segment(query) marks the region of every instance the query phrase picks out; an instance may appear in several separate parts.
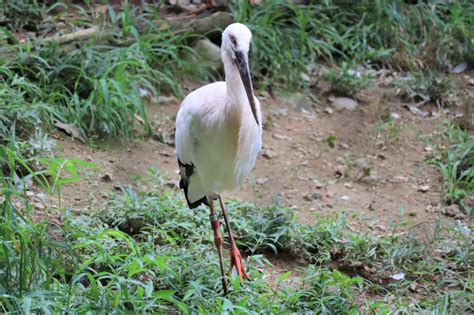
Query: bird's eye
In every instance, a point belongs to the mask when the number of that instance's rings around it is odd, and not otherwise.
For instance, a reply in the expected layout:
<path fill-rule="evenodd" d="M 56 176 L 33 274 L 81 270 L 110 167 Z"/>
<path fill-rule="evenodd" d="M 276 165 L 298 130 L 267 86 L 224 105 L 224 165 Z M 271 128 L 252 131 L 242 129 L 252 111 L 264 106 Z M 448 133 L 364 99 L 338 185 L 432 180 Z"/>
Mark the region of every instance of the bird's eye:
<path fill-rule="evenodd" d="M 237 42 L 236 44 L 236 40 L 234 36 L 230 36 L 230 40 L 233 46 L 236 46 Z"/>

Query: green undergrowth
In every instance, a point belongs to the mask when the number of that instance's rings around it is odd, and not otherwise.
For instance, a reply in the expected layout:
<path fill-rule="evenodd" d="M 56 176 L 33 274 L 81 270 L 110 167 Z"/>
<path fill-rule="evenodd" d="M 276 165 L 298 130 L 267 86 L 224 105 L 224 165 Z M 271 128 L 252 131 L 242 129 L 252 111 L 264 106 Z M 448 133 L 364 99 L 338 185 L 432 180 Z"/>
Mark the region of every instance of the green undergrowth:
<path fill-rule="evenodd" d="M 444 199 L 447 204 L 458 204 L 462 210 L 470 216 L 474 216 L 474 139 L 470 131 L 462 129 L 455 123 L 448 123 L 443 126 L 441 133 L 441 141 L 445 144 L 436 146 L 435 154 L 431 161 L 440 171 L 445 180 Z"/>
<path fill-rule="evenodd" d="M 0 309 L 5 312 L 76 313 L 140 313 L 144 312 L 223 313 L 249 314 L 262 313 L 357 313 L 418 312 L 465 313 L 473 310 L 472 279 L 473 250 L 471 233 L 465 226 L 455 225 L 440 227 L 427 242 L 419 240 L 412 232 L 400 235 L 394 232 L 381 236 L 347 230 L 345 218 L 320 218 L 312 225 L 297 223 L 291 210 L 277 206 L 260 208 L 254 205 L 229 201 L 228 207 L 239 246 L 246 256 L 246 265 L 252 280 L 241 285 L 235 273 L 229 275 L 230 295 L 222 298 L 218 261 L 212 239 L 207 208 L 187 209 L 181 194 L 163 188 L 163 179 L 153 170 L 148 177 L 139 180 L 137 189 L 123 187 L 120 192 L 110 195 L 110 200 L 103 206 L 94 206 L 78 215 L 67 210 L 62 214 L 61 225 L 53 224 L 46 219 L 38 220 L 25 194 L 16 188 L 14 175 L 2 176 L 2 188 L 0 233 L 2 237 L 0 252 Z M 306 262 L 298 269 L 268 277 L 275 271 L 264 253 L 269 251 Z M 398 281 L 391 278 L 396 274 L 404 275 Z"/>
<path fill-rule="evenodd" d="M 0 11 L 0 85 L 0 142 L 5 143 L 13 134 L 21 139 L 35 128 L 49 129 L 58 122 L 62 124 L 59 128 L 81 139 L 128 138 L 137 129 L 142 129 L 150 136 L 151 127 L 145 104 L 150 97 L 153 103 L 162 94 L 182 95 L 182 83 L 188 78 L 206 79 L 209 74 L 196 58 L 184 58 L 190 54 L 195 54 L 191 46 L 198 36 L 192 32 L 173 32 L 159 16 L 160 5 L 137 7 L 128 1 L 102 12 L 89 2 L 82 5 L 51 4 L 35 1 L 18 1 L 7 3 Z M 402 96 L 412 100 L 420 98 L 446 105 L 452 104 L 447 100 L 450 89 L 449 82 L 436 80 L 436 74 L 464 61 L 470 63 L 474 60 L 471 40 L 474 36 L 474 5 L 469 1 L 435 1 L 410 3 L 406 1 L 360 1 L 355 5 L 340 1 L 317 1 L 307 5 L 277 0 L 250 6 L 246 1 L 235 1 L 231 7 L 235 20 L 247 24 L 255 35 L 251 55 L 254 80 L 260 90 L 303 88 L 310 94 L 320 78 L 330 81 L 335 93 L 352 96 L 369 85 L 373 79 L 363 71 L 355 70 L 385 67 L 412 73 Z M 83 28 L 110 29 L 96 37 L 70 45 L 61 45 L 45 40 L 45 30 L 72 11 L 75 18 L 69 21 L 70 32 Z M 332 68 L 327 74 L 317 73 L 321 63 L 330 63 Z M 34 33 L 37 38 L 20 42 L 17 34 Z"/>
<path fill-rule="evenodd" d="M 431 70 L 446 70 L 463 61 L 474 62 L 474 45 L 470 42 L 474 35 L 474 4 L 470 1 L 419 1 L 411 2 L 399 0 L 391 1 L 359 1 L 355 4 L 347 1 L 313 1 L 307 5 L 297 5 L 290 1 L 267 1 L 257 6 L 250 6 L 245 2 L 236 2 L 233 9 L 236 20 L 248 25 L 255 32 L 254 45 L 253 64 L 257 81 L 267 88 L 273 88 L 276 82 L 281 82 L 289 87 L 305 87 L 304 75 L 311 72 L 322 61 L 342 61 L 353 67 L 370 65 L 377 68 L 383 66 L 399 70 L 416 72 Z"/>
<path fill-rule="evenodd" d="M 80 139 L 103 139 L 113 137 L 131 137 L 133 129 L 142 128 L 150 136 L 151 130 L 145 104 L 146 100 L 152 98 L 155 103 L 161 93 L 181 95 L 180 79 L 185 78 L 195 67 L 181 57 L 184 53 L 193 54 L 193 50 L 186 44 L 191 35 L 187 33 L 174 34 L 171 29 L 160 27 L 151 11 L 140 13 L 125 2 L 123 11 L 115 12 L 111 7 L 103 19 L 110 21 L 112 29 L 89 40 L 67 45 L 60 45 L 55 42 L 48 41 L 43 37 L 21 44 L 14 42 L 9 44 L 6 39 L 16 37 L 10 31 L 15 29 L 1 28 L 5 37 L 0 57 L 0 141 L 5 142 L 13 135 L 21 138 L 34 128 L 49 129 L 58 122 L 64 125 L 60 128 Z M 74 22 L 95 29 L 94 12 L 82 8 L 82 15 Z M 141 32 L 137 31 L 139 25 L 148 25 Z M 103 40 L 104 35 L 110 40 Z"/>

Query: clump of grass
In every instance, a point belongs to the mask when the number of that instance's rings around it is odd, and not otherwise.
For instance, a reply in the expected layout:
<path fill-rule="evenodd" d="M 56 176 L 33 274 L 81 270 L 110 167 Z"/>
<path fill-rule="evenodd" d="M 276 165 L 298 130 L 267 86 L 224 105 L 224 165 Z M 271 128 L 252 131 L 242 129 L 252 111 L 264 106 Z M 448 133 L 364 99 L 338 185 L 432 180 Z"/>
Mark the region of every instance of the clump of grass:
<path fill-rule="evenodd" d="M 37 30 L 37 24 L 43 20 L 46 9 L 46 4 L 37 1 L 25 0 L 18 0 L 16 1 L 2 1 L 2 5 L 0 9 L 0 22 L 8 27 L 9 30 L 14 31 L 18 31 L 23 29 L 30 30 Z"/>
<path fill-rule="evenodd" d="M 399 120 L 389 115 L 385 116 L 377 125 L 375 129 L 375 133 L 374 140 L 375 145 L 383 147 L 384 146 L 392 144 L 400 144 L 402 139 L 403 123 Z"/>
<path fill-rule="evenodd" d="M 436 146 L 437 157 L 431 160 L 437 166 L 444 178 L 445 182 L 445 201 L 449 204 L 457 204 L 469 215 L 473 216 L 474 198 L 474 141 L 468 131 L 460 129 L 455 123 L 444 126 L 443 134 L 443 138 L 447 146 Z"/>
<path fill-rule="evenodd" d="M 42 100 L 46 97 L 45 91 L 25 77 L 19 76 L 15 73 L 6 65 L 0 65 L 0 102 L 2 105 L 0 107 L 0 143 L 5 143 L 10 141 L 11 137 L 27 138 L 36 126 L 43 123 L 46 128 L 50 126 L 53 113 L 51 106 Z"/>
<path fill-rule="evenodd" d="M 342 63 L 340 67 L 333 67 L 330 71 L 323 75 L 323 78 L 329 82 L 331 86 L 333 92 L 339 95 L 351 97 L 355 96 L 358 93 L 365 89 L 370 85 L 373 80 L 370 74 L 358 71 L 355 67 L 351 67 L 348 63 Z"/>

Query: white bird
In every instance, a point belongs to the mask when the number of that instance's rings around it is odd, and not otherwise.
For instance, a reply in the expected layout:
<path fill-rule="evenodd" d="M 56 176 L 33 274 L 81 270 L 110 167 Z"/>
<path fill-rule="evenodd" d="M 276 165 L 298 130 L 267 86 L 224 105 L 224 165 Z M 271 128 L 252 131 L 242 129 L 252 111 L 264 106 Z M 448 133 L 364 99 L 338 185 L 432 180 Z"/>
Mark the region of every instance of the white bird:
<path fill-rule="evenodd" d="M 210 220 L 219 257 L 224 293 L 227 294 L 227 284 L 224 270 L 219 219 L 214 209 L 213 200 L 219 199 L 227 229 L 231 248 L 231 261 L 229 273 L 235 267 L 241 281 L 243 276 L 250 280 L 243 264 L 240 252 L 236 246 L 225 207 L 220 195 L 223 191 L 233 189 L 241 185 L 253 168 L 258 154 L 262 146 L 262 119 L 259 102 L 254 95 L 249 67 L 248 56 L 252 33 L 244 24 L 235 23 L 228 26 L 222 34 L 221 56 L 225 72 L 225 82 L 216 82 L 202 87 L 188 94 L 183 101 L 177 114 L 175 142 L 181 179 L 180 186 L 184 191 L 189 208 L 195 208 L 202 204 L 208 205 L 210 209 Z"/>

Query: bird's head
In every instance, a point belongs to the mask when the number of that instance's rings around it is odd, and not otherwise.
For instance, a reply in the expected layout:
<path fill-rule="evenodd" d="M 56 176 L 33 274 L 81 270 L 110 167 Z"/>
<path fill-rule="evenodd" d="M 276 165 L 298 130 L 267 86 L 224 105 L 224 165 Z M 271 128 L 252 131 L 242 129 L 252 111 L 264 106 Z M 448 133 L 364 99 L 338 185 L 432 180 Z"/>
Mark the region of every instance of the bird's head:
<path fill-rule="evenodd" d="M 226 55 L 230 57 L 235 63 L 240 74 L 241 79 L 246 92 L 253 115 L 258 126 L 259 123 L 256 112 L 256 110 L 253 89 L 250 72 L 248 55 L 252 36 L 252 34 L 248 27 L 240 23 L 234 23 L 227 26 L 222 35 L 222 43 L 221 50 L 223 57 Z"/>

